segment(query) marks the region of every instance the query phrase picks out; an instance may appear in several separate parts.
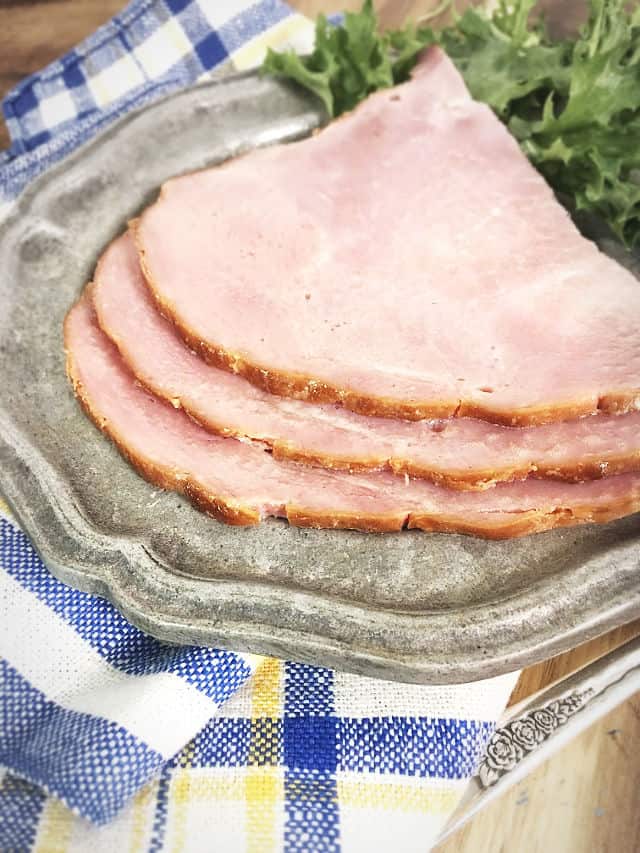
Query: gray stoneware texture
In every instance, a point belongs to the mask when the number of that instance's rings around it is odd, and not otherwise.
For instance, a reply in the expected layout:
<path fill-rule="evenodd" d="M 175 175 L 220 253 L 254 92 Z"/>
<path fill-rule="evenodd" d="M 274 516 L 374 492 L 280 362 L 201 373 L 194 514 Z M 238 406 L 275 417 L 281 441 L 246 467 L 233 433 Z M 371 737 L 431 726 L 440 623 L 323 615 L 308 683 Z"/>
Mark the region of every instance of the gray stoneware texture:
<path fill-rule="evenodd" d="M 165 641 L 214 645 L 302 660 L 384 678 L 427 683 L 460 682 L 502 673 L 547 657 L 640 614 L 639 516 L 611 524 L 552 532 L 508 542 L 488 542 L 464 536 L 404 532 L 390 535 L 296 529 L 279 520 L 244 529 L 225 526 L 196 511 L 179 495 L 163 492 L 141 480 L 81 412 L 65 378 L 62 339 L 63 316 L 90 276 L 101 250 L 154 195 L 165 178 L 218 162 L 250 147 L 304 136 L 322 120 L 312 101 L 285 85 L 246 74 L 173 95 L 120 121 L 31 185 L 0 229 L 0 486 L 51 570 L 66 583 L 106 596 L 136 625 Z"/>

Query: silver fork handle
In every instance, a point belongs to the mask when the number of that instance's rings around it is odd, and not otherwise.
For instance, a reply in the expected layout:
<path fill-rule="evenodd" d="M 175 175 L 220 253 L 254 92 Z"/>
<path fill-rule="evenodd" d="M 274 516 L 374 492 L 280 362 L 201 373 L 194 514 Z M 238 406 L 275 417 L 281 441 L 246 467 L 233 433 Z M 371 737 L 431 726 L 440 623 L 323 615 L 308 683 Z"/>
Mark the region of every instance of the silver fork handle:
<path fill-rule="evenodd" d="M 540 692 L 507 709 L 488 744 L 485 756 L 480 765 L 477 774 L 471 779 L 463 797 L 440 837 L 438 843 L 465 824 L 471 817 L 530 773 L 559 749 L 615 707 L 640 690 L 640 636 L 630 641 Z"/>

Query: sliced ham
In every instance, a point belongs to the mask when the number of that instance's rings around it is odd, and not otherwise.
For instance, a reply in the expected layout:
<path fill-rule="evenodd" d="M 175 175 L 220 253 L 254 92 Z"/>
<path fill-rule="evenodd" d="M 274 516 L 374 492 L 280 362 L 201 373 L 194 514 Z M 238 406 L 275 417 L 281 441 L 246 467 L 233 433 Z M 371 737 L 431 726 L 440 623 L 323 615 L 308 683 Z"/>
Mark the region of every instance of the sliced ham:
<path fill-rule="evenodd" d="M 185 347 L 170 324 L 159 315 L 143 281 L 133 242 L 127 233 L 112 243 L 98 264 L 94 280 L 93 297 L 98 320 L 138 379 L 152 392 L 188 412 L 193 418 L 214 432 L 263 442 L 273 448 L 274 456 L 340 469 L 387 469 L 428 479 L 455 488 L 480 488 L 527 475 L 573 480 L 599 477 L 640 468 L 640 414 L 600 415 L 538 427 L 509 428 L 467 418 L 416 422 L 361 416 L 333 404 L 317 405 L 276 396 L 255 387 L 241 377 L 208 365 Z"/>
<path fill-rule="evenodd" d="M 388 473 L 350 474 L 279 461 L 257 446 L 210 434 L 183 413 L 144 390 L 127 369 L 115 346 L 108 340 L 95 321 L 88 293 L 69 312 L 64 326 L 68 373 L 80 402 L 99 428 L 105 432 L 145 478 L 160 486 L 184 493 L 199 507 L 231 524 L 252 524 L 267 516 L 283 516 L 296 525 L 320 527 L 343 527 L 379 531 L 399 530 L 405 525 L 426 530 L 459 531 L 496 538 L 589 521 L 604 521 L 632 512 L 640 506 L 640 474 L 626 474 L 595 482 L 572 484 L 535 480 L 500 485 L 484 493 L 452 491 L 424 481 L 400 478 Z"/>
<path fill-rule="evenodd" d="M 583 239 L 546 184 L 490 109 L 472 100 L 452 62 L 435 48 L 422 59 L 410 83 L 372 95 L 355 111 L 310 139 L 256 151 L 216 168 L 170 180 L 135 227 L 144 273 L 159 305 L 190 345 L 215 365 L 242 375 L 268 392 L 320 402 L 339 402 L 360 413 L 413 419 L 470 416 L 508 425 L 540 424 L 599 412 L 627 412 L 640 407 L 640 287 L 634 277 Z"/>

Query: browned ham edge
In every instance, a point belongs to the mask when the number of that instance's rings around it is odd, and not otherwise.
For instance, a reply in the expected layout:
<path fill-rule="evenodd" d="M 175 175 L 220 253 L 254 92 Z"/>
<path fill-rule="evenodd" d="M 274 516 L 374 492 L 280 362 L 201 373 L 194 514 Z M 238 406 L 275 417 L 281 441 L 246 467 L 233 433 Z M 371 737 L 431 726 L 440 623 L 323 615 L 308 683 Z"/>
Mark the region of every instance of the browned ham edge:
<path fill-rule="evenodd" d="M 413 421 L 454 417 L 464 417 L 482 419 L 498 425 L 515 427 L 538 426 L 600 413 L 623 414 L 638 410 L 638 393 L 635 389 L 610 392 L 598 398 L 596 407 L 589 401 L 575 399 L 559 404 L 521 409 L 517 412 L 501 412 L 473 401 L 421 400 L 406 402 L 393 398 L 368 394 L 364 395 L 353 389 L 337 386 L 315 377 L 296 372 L 276 370 L 271 366 L 248 361 L 240 354 L 203 340 L 194 330 L 180 319 L 170 301 L 162 297 L 146 261 L 144 246 L 139 239 L 138 220 L 132 220 L 129 225 L 135 240 L 144 277 L 163 317 L 170 321 L 188 346 L 210 365 L 241 375 L 254 385 L 269 393 L 318 404 L 338 403 L 360 415 L 392 418 Z"/>
<path fill-rule="evenodd" d="M 224 522 L 237 525 L 254 524 L 267 515 L 282 516 L 297 526 L 343 528 L 386 533 L 407 527 L 430 531 L 469 533 L 495 539 L 518 536 L 555 527 L 594 521 L 603 522 L 636 511 L 640 506 L 640 477 L 631 474 L 609 479 L 595 492 L 591 483 L 563 486 L 564 499 L 551 483 L 505 484 L 485 495 L 466 496 L 414 480 L 403 489 L 398 478 L 379 473 L 364 478 L 277 462 L 256 447 L 208 435 L 180 412 L 154 398 L 138 386 L 115 349 L 94 322 L 89 296 L 85 294 L 67 316 L 64 328 L 67 371 L 76 395 L 87 414 L 145 479 L 159 486 L 185 494 L 196 506 Z M 530 492 L 532 505 L 546 504 L 546 509 L 517 510 L 514 506 Z M 331 507 L 332 496 L 348 505 L 351 493 L 357 509 Z M 170 450 L 174 462 L 153 458 L 152 443 L 156 442 L 155 454 Z M 425 502 L 443 506 L 442 510 L 419 511 L 422 494 Z M 311 496 L 307 507 L 302 501 L 282 499 L 287 494 Z M 274 490 L 275 498 L 264 503 L 263 488 Z M 216 493 L 202 485 L 206 478 L 218 484 Z M 255 495 L 242 499 L 242 488 Z M 400 509 L 403 503 L 412 505 L 410 512 Z M 209 465 L 209 472 L 192 469 Z M 515 508 L 504 511 L 503 502 Z"/>
<path fill-rule="evenodd" d="M 417 66 L 413 80 L 394 91 L 373 94 L 350 115 L 310 139 L 257 151 L 219 167 L 168 181 L 155 202 L 132 225 L 143 273 L 160 309 L 191 348 L 212 365 L 239 374 L 266 392 L 316 403 L 338 403 L 359 414 L 409 420 L 458 417 L 476 418 L 507 426 L 539 425 L 601 413 L 623 414 L 640 407 L 640 351 L 637 344 L 640 297 L 635 279 L 581 236 L 505 128 L 487 107 L 472 100 L 452 62 L 432 48 Z"/>
<path fill-rule="evenodd" d="M 238 506 L 235 501 L 223 497 L 215 498 L 204 492 L 188 480 L 179 479 L 174 470 L 154 463 L 148 459 L 131 451 L 125 438 L 117 427 L 109 421 L 95 405 L 79 375 L 79 367 L 73 348 L 73 333 L 70 329 L 73 311 L 86 308 L 90 300 L 90 284 L 77 302 L 65 317 L 64 330 L 66 361 L 66 371 L 77 399 L 85 413 L 100 431 L 104 433 L 115 445 L 123 457 L 144 479 L 162 489 L 183 494 L 199 509 L 223 522 L 235 526 L 245 526 L 259 524 L 261 515 L 252 508 Z"/>
<path fill-rule="evenodd" d="M 176 315 L 174 306 L 161 295 L 147 264 L 145 250 L 139 239 L 138 220 L 132 220 L 129 224 L 139 255 L 141 269 L 161 314 L 172 323 L 187 345 L 210 365 L 238 374 L 266 392 L 318 404 L 331 403 L 340 403 L 350 410 L 362 415 L 395 418 L 418 421 L 427 418 L 446 418 L 460 415 L 461 401 L 455 403 L 444 401 L 423 401 L 407 404 L 391 398 L 362 395 L 356 391 L 337 386 L 301 373 L 278 371 L 267 365 L 261 365 L 248 361 L 239 353 L 230 351 L 203 340 Z M 512 419 L 506 419 L 495 422 L 512 424 Z M 479 413 L 471 416 L 483 416 Z"/>
<path fill-rule="evenodd" d="M 640 453 L 607 458 L 606 465 L 595 461 L 582 462 L 574 459 L 561 466 L 548 466 L 540 465 L 486 470 L 476 469 L 472 472 L 463 470 L 446 472 L 436 471 L 403 459 L 388 459 L 382 466 L 378 459 L 359 457 L 355 462 L 293 448 L 285 442 L 272 444 L 273 458 L 335 470 L 357 472 L 388 470 L 400 476 L 406 475 L 419 479 L 427 480 L 439 486 L 462 491 L 484 491 L 499 483 L 529 478 L 577 483 L 587 480 L 597 480 L 612 476 L 640 471 Z M 209 424 L 203 423 L 206 428 L 218 434 L 225 434 Z M 190 414 L 196 422 L 200 423 L 197 417 Z"/>
<path fill-rule="evenodd" d="M 329 469 L 350 471 L 387 470 L 459 490 L 481 490 L 502 482 L 529 477 L 576 482 L 640 470 L 640 413 L 616 416 L 599 415 L 542 427 L 508 428 L 468 419 L 443 420 L 433 432 L 420 423 L 367 418 L 338 409 L 270 395 L 227 371 L 208 366 L 184 346 L 167 321 L 160 316 L 142 278 L 137 256 L 127 233 L 116 239 L 105 251 L 97 266 L 92 296 L 99 326 L 116 346 L 129 369 L 150 392 L 187 412 L 196 422 L 215 434 L 253 440 L 272 449 L 274 457 Z"/>
<path fill-rule="evenodd" d="M 163 317 L 173 325 L 188 347 L 213 367 L 241 375 L 254 385 L 269 393 L 315 404 L 340 403 L 351 411 L 364 416 L 393 418 L 417 422 L 429 418 L 467 417 L 486 420 L 501 426 L 520 427 L 542 426 L 562 420 L 602 414 L 623 415 L 637 410 L 635 396 L 626 395 L 602 397 L 596 410 L 576 404 L 567 406 L 561 413 L 559 409 L 539 409 L 527 415 L 497 417 L 489 410 L 459 402 L 455 409 L 442 401 L 422 403 L 405 407 L 388 398 L 361 397 L 357 393 L 330 386 L 309 377 L 275 374 L 266 368 L 244 362 L 240 355 L 212 348 L 179 324 L 151 287 L 151 292 Z M 500 482 L 531 477 L 574 482 L 640 470 L 640 452 L 608 458 L 605 467 L 598 461 L 569 460 L 566 464 L 547 466 L 543 464 L 497 469 L 441 472 L 418 464 L 409 459 L 390 459 L 382 466 L 377 458 L 345 460 L 329 455 L 311 452 L 283 441 L 273 443 L 272 447 L 275 458 L 340 470 L 356 471 L 377 470 L 385 467 L 400 475 L 406 474 L 454 489 L 484 489 Z M 201 415 L 186 408 L 193 419 L 214 433 L 228 435 L 228 427 L 223 423 L 203 419 Z M 143 252 L 140 252 L 141 265 L 144 272 Z"/>
<path fill-rule="evenodd" d="M 498 425 L 514 427 L 538 426 L 598 414 L 624 414 L 638 410 L 638 394 L 634 391 L 611 392 L 599 398 L 596 407 L 579 399 L 559 405 L 532 408 L 516 412 L 500 412 L 490 407 L 467 401 L 424 400 L 405 403 L 394 398 L 360 394 L 354 390 L 336 386 L 313 377 L 297 373 L 277 371 L 270 367 L 246 361 L 241 354 L 229 351 L 204 341 L 191 329 L 177 318 L 170 303 L 159 295 L 145 261 L 144 250 L 136 239 L 142 270 L 161 315 L 171 322 L 186 344 L 211 366 L 241 375 L 254 385 L 269 393 L 317 404 L 339 403 L 357 414 L 414 421 L 455 417 L 464 417 L 482 419 Z M 135 221 L 130 226 L 136 235 Z"/>

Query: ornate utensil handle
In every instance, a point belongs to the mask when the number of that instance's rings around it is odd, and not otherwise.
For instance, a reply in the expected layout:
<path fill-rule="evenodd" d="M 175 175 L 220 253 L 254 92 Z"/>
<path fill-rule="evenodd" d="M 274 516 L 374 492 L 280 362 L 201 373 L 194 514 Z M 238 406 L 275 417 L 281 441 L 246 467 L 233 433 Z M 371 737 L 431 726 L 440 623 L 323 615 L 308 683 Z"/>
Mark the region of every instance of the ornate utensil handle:
<path fill-rule="evenodd" d="M 460 827 L 486 805 L 524 777 L 582 731 L 640 689 L 640 636 L 540 692 L 507 709 L 489 742 L 485 756 L 439 841 Z"/>

